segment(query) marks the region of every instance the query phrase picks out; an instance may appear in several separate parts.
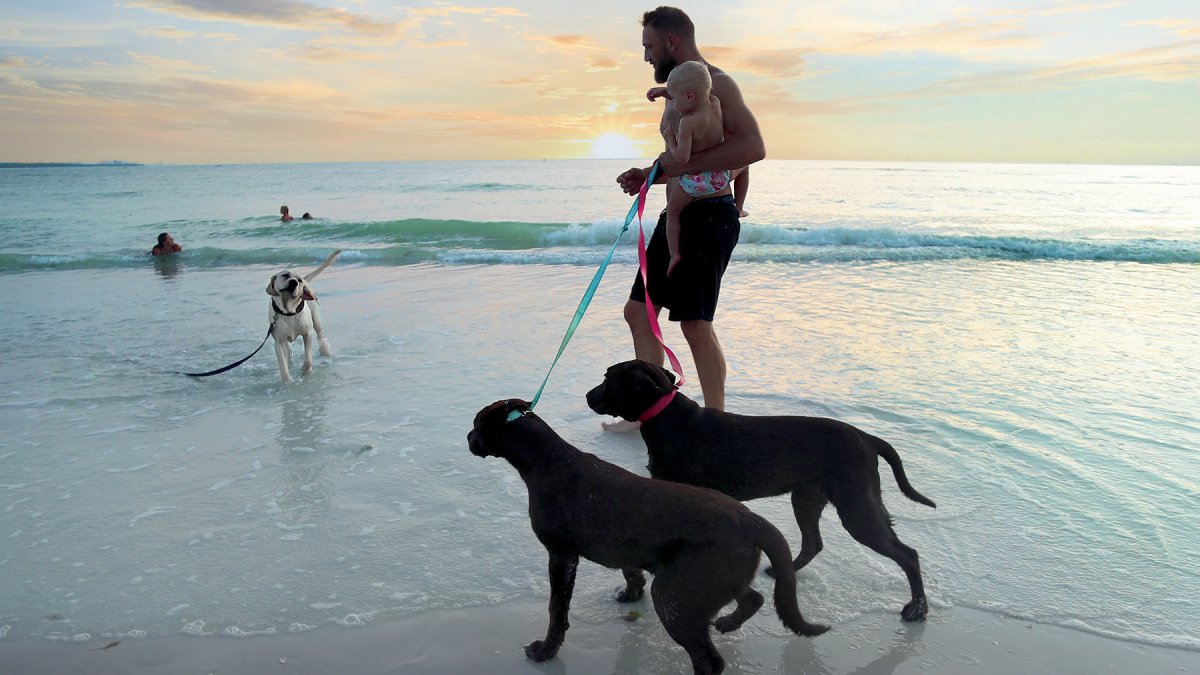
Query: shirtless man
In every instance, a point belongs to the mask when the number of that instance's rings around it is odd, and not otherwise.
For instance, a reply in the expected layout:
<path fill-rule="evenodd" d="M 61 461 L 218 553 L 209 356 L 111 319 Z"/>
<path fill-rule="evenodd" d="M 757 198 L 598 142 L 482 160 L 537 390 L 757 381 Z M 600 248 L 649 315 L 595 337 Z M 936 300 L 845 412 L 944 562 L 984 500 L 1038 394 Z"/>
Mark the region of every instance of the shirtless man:
<path fill-rule="evenodd" d="M 670 320 L 679 322 L 692 354 L 706 407 L 724 410 L 725 402 L 726 362 L 713 325 L 721 278 L 740 233 L 738 211 L 730 195 L 694 200 L 681 214 L 681 260 L 670 277 L 665 274 L 669 261 L 664 212 L 660 217 L 648 247 L 648 273 L 651 297 L 656 313 L 667 306 Z M 712 95 L 720 100 L 725 141 L 702 152 L 693 152 L 686 163 L 677 162 L 669 151 L 659 156 L 660 180 L 688 173 L 734 170 L 765 158 L 765 147 L 757 124 L 732 77 L 703 59 L 696 44 L 693 23 L 681 9 L 660 6 L 642 17 L 644 58 L 654 69 L 655 82 L 664 83 L 675 66 L 693 60 L 706 64 L 712 80 Z M 643 285 L 639 274 L 624 308 L 624 317 L 631 330 L 636 358 L 661 365 L 665 355 L 652 331 L 645 307 Z M 616 179 L 626 194 L 636 195 L 649 172 L 650 168 L 629 168 Z M 673 106 L 666 106 L 660 123 L 663 130 L 678 128 L 680 118 Z"/>

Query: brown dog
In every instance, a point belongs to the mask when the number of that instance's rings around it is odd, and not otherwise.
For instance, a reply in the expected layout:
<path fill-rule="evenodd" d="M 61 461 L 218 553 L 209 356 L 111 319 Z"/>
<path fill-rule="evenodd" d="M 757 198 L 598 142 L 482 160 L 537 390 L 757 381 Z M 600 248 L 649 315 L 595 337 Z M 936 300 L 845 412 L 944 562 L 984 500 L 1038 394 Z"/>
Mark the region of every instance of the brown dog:
<path fill-rule="evenodd" d="M 514 399 L 491 404 L 477 414 L 467 442 L 473 455 L 502 457 L 517 469 L 528 488 L 531 526 L 548 552 L 551 589 L 549 626 L 545 638 L 527 645 L 526 656 L 540 662 L 555 657 L 568 629 L 567 616 L 579 557 L 624 571 L 628 584 L 619 599 L 631 601 L 640 598 L 645 581 L 640 569 L 654 574 L 651 592 L 655 610 L 668 634 L 688 652 L 695 673 L 721 673 L 725 664 L 708 635 L 710 622 L 722 633 L 737 629 L 763 605 L 763 596 L 749 587 L 763 551 L 775 565 L 787 565 L 792 557 L 786 541 L 776 528 L 738 502 L 716 491 L 641 477 L 573 447 L 530 411 L 527 402 Z M 794 576 L 785 574 L 775 582 L 774 600 L 777 613 L 784 625 L 797 634 L 816 636 L 829 627 L 805 622 L 797 605 Z M 718 610 L 733 601 L 737 608 L 713 622 Z"/>
<path fill-rule="evenodd" d="M 742 501 L 789 493 L 802 536 L 802 547 L 791 566 L 798 571 L 823 549 L 818 520 L 826 503 L 833 503 L 846 531 L 862 544 L 895 561 L 906 574 L 913 598 L 901 611 L 905 621 L 925 620 L 928 610 L 917 552 L 899 541 L 881 497 L 878 460 L 881 456 L 891 467 L 898 486 L 906 497 L 932 507 L 936 505 L 909 485 L 899 456 L 890 443 L 833 419 L 793 416 L 743 416 L 701 407 L 675 390 L 671 372 L 644 361 L 632 360 L 608 368 L 603 383 L 587 393 L 587 403 L 594 412 L 642 422 L 640 431 L 648 449 L 650 473 L 652 477 L 715 489 Z"/>

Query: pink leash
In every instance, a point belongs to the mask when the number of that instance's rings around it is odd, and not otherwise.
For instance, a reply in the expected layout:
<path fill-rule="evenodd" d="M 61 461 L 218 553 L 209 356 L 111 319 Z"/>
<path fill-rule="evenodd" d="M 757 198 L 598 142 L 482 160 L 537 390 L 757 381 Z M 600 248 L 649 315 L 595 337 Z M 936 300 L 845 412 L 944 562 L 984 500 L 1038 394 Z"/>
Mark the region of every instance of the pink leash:
<path fill-rule="evenodd" d="M 684 383 L 685 379 L 682 367 L 677 357 L 665 343 L 649 291 L 647 254 L 642 220 L 649 187 L 656 175 L 658 166 L 656 162 L 639 192 L 637 213 L 639 227 L 638 250 L 640 273 L 643 283 L 646 310 L 652 331 L 664 350 L 674 371 L 679 375 L 672 391 L 661 399 L 649 410 L 640 417 L 640 421 L 645 421 L 656 415 L 670 403 L 676 392 Z"/>

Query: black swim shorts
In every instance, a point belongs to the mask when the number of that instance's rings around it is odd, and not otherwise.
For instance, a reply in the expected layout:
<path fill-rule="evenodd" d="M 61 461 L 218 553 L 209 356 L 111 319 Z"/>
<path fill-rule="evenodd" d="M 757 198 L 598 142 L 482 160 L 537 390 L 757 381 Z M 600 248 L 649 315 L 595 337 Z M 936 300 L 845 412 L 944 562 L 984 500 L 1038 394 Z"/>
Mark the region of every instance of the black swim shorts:
<path fill-rule="evenodd" d="M 670 257 L 666 236 L 666 211 L 662 212 L 647 247 L 647 272 L 652 303 L 670 309 L 668 318 L 672 321 L 702 320 L 713 321 L 719 296 L 721 280 L 740 235 L 740 223 L 732 195 L 724 196 L 695 200 L 682 211 L 680 245 L 683 258 L 670 277 L 665 276 Z M 630 299 L 640 302 L 646 302 L 640 271 L 630 292 Z"/>

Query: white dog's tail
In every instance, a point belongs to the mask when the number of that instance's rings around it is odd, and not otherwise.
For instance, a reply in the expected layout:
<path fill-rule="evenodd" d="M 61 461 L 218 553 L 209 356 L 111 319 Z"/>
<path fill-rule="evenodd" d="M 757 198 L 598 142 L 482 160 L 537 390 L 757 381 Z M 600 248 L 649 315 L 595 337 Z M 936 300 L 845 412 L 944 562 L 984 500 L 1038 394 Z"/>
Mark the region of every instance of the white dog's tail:
<path fill-rule="evenodd" d="M 305 281 L 310 281 L 314 279 L 322 272 L 326 269 L 335 261 L 342 251 L 342 249 L 338 249 L 329 255 L 321 265 L 312 272 L 308 274 L 304 277 Z"/>

